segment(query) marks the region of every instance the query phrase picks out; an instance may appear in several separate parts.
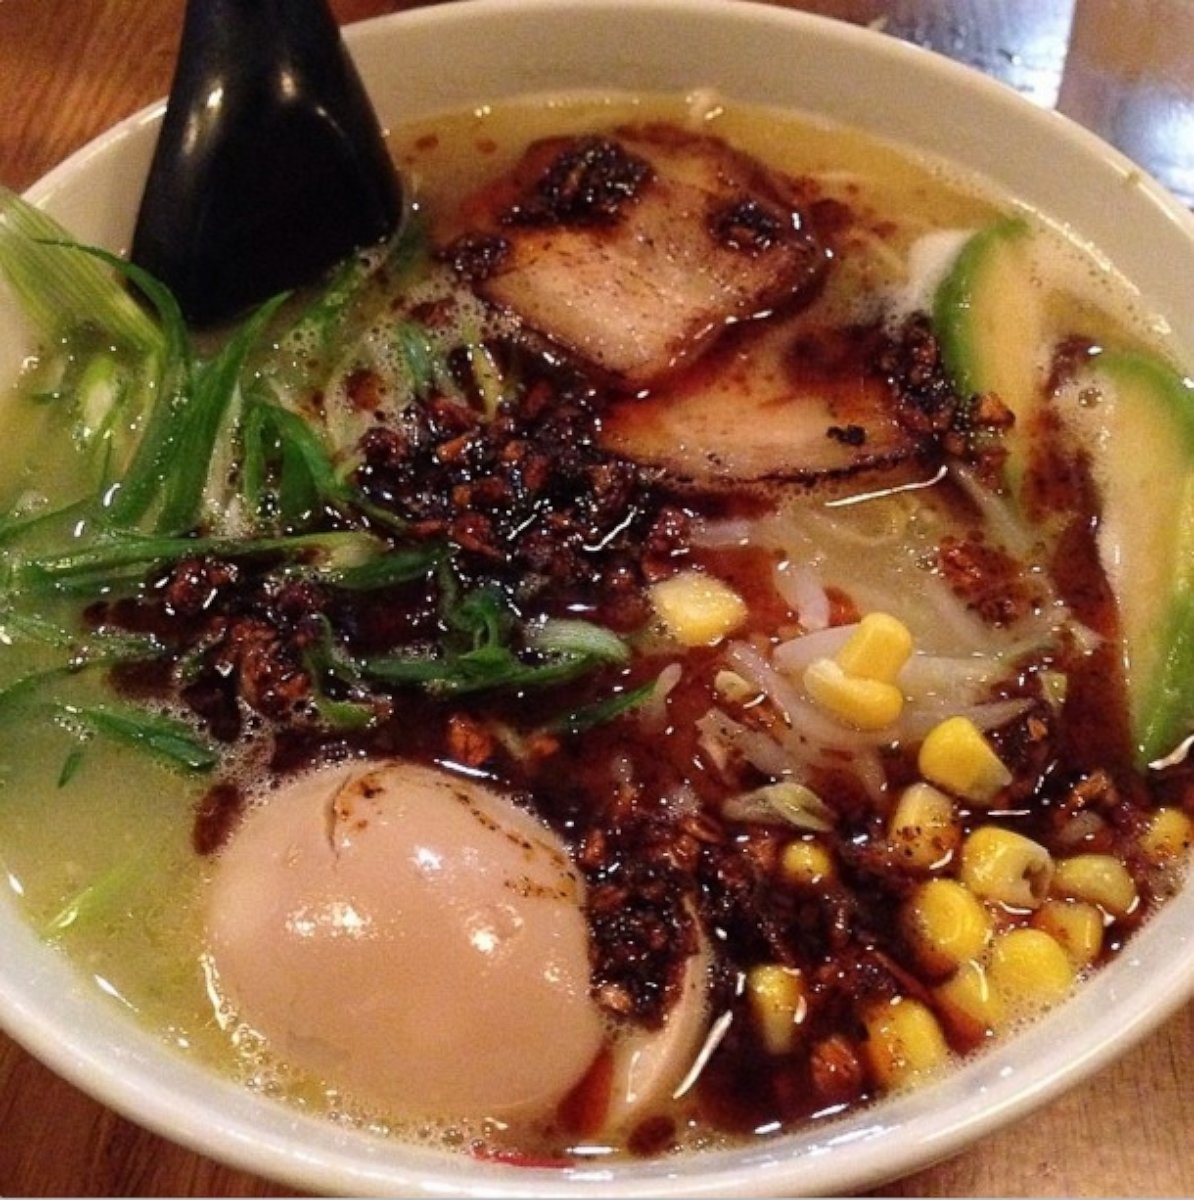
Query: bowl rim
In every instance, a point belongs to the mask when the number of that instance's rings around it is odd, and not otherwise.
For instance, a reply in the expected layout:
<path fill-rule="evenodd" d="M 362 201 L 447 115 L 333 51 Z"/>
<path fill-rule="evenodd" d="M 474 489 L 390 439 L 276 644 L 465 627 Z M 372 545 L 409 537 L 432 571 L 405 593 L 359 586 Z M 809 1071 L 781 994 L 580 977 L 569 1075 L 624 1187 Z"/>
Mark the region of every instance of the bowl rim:
<path fill-rule="evenodd" d="M 925 1167 L 1027 1113 L 1100 1070 L 1159 1025 L 1194 993 L 1194 949 L 1169 910 L 1179 905 L 1194 917 L 1194 896 L 1184 896 L 1135 936 L 1126 953 L 1059 1009 L 1022 1034 L 954 1070 L 939 1084 L 813 1129 L 743 1148 L 700 1155 L 694 1172 L 679 1159 L 561 1171 L 458 1158 L 346 1130 L 253 1095 L 176 1054 L 116 1008 L 95 1014 L 94 986 L 37 939 L 9 903 L 0 903 L 0 921 L 11 957 L 31 965 L 19 976 L 0 970 L 0 1024 L 31 1054 L 94 1098 L 162 1136 L 238 1168 L 311 1190 L 437 1196 L 743 1196 L 854 1191 Z M 823 44 L 919 74 L 945 90 L 966 89 L 990 112 L 1007 112 L 1029 132 L 1062 140 L 1109 182 L 1124 181 L 1156 220 L 1194 247 L 1194 216 L 1125 157 L 1060 115 L 1039 109 L 1004 85 L 919 47 L 841 21 L 749 0 L 459 0 L 453 4 L 402 11 L 346 27 L 346 39 L 360 62 L 386 43 L 394 29 L 445 29 L 475 21 L 591 18 L 596 12 L 620 20 L 691 18 L 813 36 Z M 24 193 L 35 203 L 53 205 L 59 192 L 102 166 L 130 140 L 150 137 L 166 107 L 161 99 L 126 118 L 55 167 Z M 1115 1010 L 1120 992 L 1143 998 L 1127 1014 Z M 1083 1032 L 1079 1040 L 1057 1035 L 1073 1023 Z"/>

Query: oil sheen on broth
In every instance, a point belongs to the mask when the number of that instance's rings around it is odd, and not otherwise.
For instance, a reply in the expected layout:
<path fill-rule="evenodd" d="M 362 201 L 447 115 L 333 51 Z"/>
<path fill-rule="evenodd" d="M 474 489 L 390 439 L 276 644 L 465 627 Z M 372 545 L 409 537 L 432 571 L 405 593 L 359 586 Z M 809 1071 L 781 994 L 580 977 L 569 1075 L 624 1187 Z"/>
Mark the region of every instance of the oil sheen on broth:
<path fill-rule="evenodd" d="M 1108 575 L 1098 529 L 1134 530 L 1132 513 L 1106 517 L 1119 477 L 1073 413 L 1108 410 L 1168 369 L 1120 283 L 1030 215 L 1016 220 L 972 184 L 858 133 L 698 97 L 569 97 L 450 115 L 391 135 L 431 243 L 430 284 L 391 262 L 363 286 L 375 296 L 332 349 L 284 335 L 256 367 L 329 437 L 369 503 L 402 519 L 401 540 L 437 544 L 443 558 L 413 579 L 360 591 L 210 554 L 163 567 L 129 597 L 100 596 L 83 614 L 87 628 L 153 633 L 174 649 L 165 670 L 123 670 L 86 686 L 185 716 L 224 747 L 224 763 L 197 783 L 95 737 L 73 764 L 61 722 L 21 724 L 22 753 L 6 760 L 0 834 L 7 873 L 31 917 L 81 968 L 175 1046 L 267 1094 L 395 1136 L 561 1164 L 602 1145 L 641 1156 L 789 1129 L 921 1083 L 1056 1004 L 1108 959 L 1179 881 L 1189 836 L 1187 772 L 1171 727 L 1152 746 L 1132 714 L 1154 649 L 1134 644 L 1126 677 L 1117 604 L 1131 585 Z M 979 309 L 1007 279 L 1028 318 L 993 335 L 1020 370 L 962 388 L 958 373 L 984 355 L 943 289 L 979 233 L 995 229 L 969 269 Z M 443 662 L 460 633 L 492 658 L 593 668 L 485 688 L 471 674 L 430 685 L 410 663 Z M 328 724 L 312 704 L 312 673 L 332 678 L 332 699 L 369 718 Z M 325 629 L 363 674 L 303 657 Z M 71 477 L 69 445 L 35 484 L 51 496 Z M 643 197 L 662 178 L 680 209 L 656 213 Z M 694 289 L 663 275 L 688 254 L 703 283 Z M 617 225 L 637 209 L 647 226 L 610 251 Z M 638 324 L 607 338 L 601 325 L 637 303 Z M 599 315 L 587 314 L 566 279 L 580 278 Z M 427 375 L 411 385 L 410 329 Z M 443 1035 L 441 1009 L 468 998 Z M 1014 395 L 1018 377 L 1051 401 Z M 1172 728 L 1191 727 L 1179 697 Z"/>

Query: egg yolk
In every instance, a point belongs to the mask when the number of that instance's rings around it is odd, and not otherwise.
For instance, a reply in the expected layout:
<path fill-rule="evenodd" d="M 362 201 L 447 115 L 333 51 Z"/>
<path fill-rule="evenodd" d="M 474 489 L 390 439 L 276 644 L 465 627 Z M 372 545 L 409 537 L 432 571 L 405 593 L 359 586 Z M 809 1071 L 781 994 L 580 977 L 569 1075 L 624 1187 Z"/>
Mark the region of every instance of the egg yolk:
<path fill-rule="evenodd" d="M 207 916 L 209 966 L 224 1003 L 265 1038 L 278 1056 L 354 1098 L 396 1116 L 533 1118 L 548 1114 L 584 1074 L 602 1045 L 603 1023 L 589 995 L 588 935 L 582 913 L 583 885 L 556 835 L 497 790 L 435 768 L 389 762 L 325 768 L 269 795 L 249 813 L 214 867 Z"/>

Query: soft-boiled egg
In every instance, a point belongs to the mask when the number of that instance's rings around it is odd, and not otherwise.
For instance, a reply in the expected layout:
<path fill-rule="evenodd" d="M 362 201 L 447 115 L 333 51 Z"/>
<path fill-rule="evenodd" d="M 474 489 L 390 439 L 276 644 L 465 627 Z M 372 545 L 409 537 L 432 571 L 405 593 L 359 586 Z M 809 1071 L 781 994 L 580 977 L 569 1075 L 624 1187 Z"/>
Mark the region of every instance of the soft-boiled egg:
<path fill-rule="evenodd" d="M 584 1075 L 603 1045 L 604 1023 L 590 995 L 588 934 L 582 911 L 583 884 L 560 841 L 548 828 L 494 788 L 442 770 L 408 763 L 385 762 L 324 768 L 270 794 L 249 813 L 214 867 L 208 907 L 208 955 L 214 981 L 238 1020 L 256 1029 L 283 1059 L 328 1081 L 347 1094 L 397 1116 L 528 1119 L 547 1115 Z"/>

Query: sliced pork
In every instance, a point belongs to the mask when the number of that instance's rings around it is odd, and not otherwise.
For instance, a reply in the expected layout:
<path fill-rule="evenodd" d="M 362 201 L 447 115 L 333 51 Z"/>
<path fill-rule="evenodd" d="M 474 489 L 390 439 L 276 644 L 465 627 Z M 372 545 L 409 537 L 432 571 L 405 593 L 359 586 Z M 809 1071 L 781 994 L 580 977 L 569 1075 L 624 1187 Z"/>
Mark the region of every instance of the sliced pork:
<path fill-rule="evenodd" d="M 825 482 L 862 473 L 918 464 L 931 439 L 907 419 L 888 374 L 876 362 L 871 336 L 842 340 L 827 331 L 810 330 L 782 321 L 743 330 L 694 368 L 648 395 L 619 400 L 605 413 L 603 439 L 608 448 L 631 459 L 663 469 L 677 484 L 716 489 L 744 482 Z"/>
<path fill-rule="evenodd" d="M 814 293 L 830 259 L 798 209 L 798 186 L 713 137 L 690 134 L 668 125 L 629 132 L 535 142 L 513 172 L 479 200 L 475 226 L 453 242 L 448 254 L 488 301 L 514 312 L 527 325 L 631 391 L 651 386 L 695 360 L 729 326 L 794 304 Z"/>

